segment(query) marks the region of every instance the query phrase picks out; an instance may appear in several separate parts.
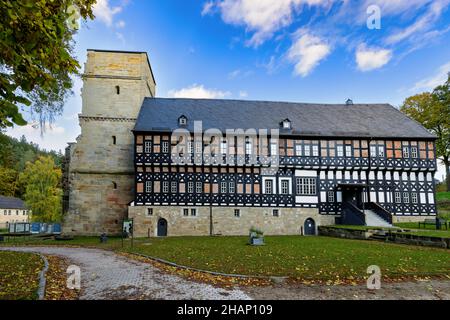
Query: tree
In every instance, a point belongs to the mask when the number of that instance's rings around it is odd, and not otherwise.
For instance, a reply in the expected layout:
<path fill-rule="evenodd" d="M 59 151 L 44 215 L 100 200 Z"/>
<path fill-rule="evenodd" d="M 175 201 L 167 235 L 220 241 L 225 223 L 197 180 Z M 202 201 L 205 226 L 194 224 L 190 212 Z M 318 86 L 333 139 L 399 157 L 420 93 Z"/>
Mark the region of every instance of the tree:
<path fill-rule="evenodd" d="M 401 107 L 400 110 L 423 125 L 437 136 L 436 145 L 436 150 L 437 156 L 444 164 L 446 171 L 446 180 L 447 190 L 450 191 L 450 74 L 448 80 L 442 85 L 434 89 L 433 92 L 426 92 L 407 98 Z"/>
<path fill-rule="evenodd" d="M 0 8 L 2 13 L 0 17 L 0 128 L 16 125 L 26 125 L 19 108 L 31 106 L 31 111 L 38 113 L 40 122 L 52 120 L 54 115 L 60 113 L 60 108 L 72 85 L 71 75 L 78 74 L 79 65 L 73 54 L 73 36 L 77 30 L 73 27 L 74 13 L 78 13 L 81 18 L 85 20 L 94 18 L 92 8 L 97 0 L 0 0 Z"/>
<path fill-rule="evenodd" d="M 0 166 L 0 195 L 2 195 L 10 197 L 15 197 L 18 187 L 18 173 L 17 171 L 13 169 Z"/>
<path fill-rule="evenodd" d="M 34 163 L 28 162 L 23 173 L 20 174 L 19 182 L 26 186 L 25 189 L 24 199 L 28 207 L 32 212 L 32 221 L 49 222 L 55 222 L 60 221 L 62 209 L 62 188 L 61 190 L 60 185 L 62 174 L 61 169 L 56 167 L 53 159 L 49 156 L 45 157 L 39 157 Z"/>

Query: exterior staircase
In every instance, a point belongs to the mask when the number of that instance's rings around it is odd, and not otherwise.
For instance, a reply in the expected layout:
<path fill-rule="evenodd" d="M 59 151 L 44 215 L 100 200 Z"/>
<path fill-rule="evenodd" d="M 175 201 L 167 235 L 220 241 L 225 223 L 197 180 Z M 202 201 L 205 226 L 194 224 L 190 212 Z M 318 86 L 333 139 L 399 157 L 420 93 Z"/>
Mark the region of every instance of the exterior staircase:
<path fill-rule="evenodd" d="M 387 221 L 383 219 L 377 214 L 374 211 L 365 209 L 367 210 L 364 211 L 365 215 L 365 221 L 367 226 L 376 227 L 392 227 L 392 224 L 388 223 Z"/>

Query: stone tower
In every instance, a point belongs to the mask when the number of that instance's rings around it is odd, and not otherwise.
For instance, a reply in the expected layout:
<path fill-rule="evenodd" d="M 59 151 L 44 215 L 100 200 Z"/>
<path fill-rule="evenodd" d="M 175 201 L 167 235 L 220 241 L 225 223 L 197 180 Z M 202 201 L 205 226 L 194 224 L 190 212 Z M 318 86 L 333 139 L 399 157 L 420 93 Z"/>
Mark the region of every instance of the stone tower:
<path fill-rule="evenodd" d="M 141 106 L 145 97 L 154 97 L 156 85 L 147 54 L 143 52 L 129 52 L 89 50 L 83 78 L 82 101 L 82 113 L 78 116 L 82 132 L 75 143 L 68 146 L 65 170 L 65 216 L 62 231 L 67 234 L 88 235 L 97 235 L 102 233 L 115 234 L 120 233 L 122 221 L 126 216 L 128 205 L 133 199 L 134 177 L 133 146 L 134 140 L 132 132 Z"/>

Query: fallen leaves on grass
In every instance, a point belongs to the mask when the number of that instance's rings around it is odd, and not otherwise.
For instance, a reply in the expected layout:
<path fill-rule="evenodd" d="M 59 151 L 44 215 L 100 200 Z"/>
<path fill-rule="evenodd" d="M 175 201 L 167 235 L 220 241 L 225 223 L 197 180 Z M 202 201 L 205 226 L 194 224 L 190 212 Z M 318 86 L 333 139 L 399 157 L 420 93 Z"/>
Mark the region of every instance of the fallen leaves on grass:
<path fill-rule="evenodd" d="M 46 285 L 45 300 L 77 300 L 79 296 L 80 292 L 77 290 L 72 290 L 67 287 L 67 275 L 66 270 L 70 264 L 68 260 L 62 257 L 50 256 L 47 255 L 46 257 L 49 263 L 49 268 L 46 275 Z"/>
<path fill-rule="evenodd" d="M 231 289 L 236 286 L 265 286 L 273 284 L 270 279 L 260 278 L 244 278 L 215 275 L 209 273 L 180 268 L 161 263 L 148 258 L 126 253 L 117 253 L 128 258 L 136 260 L 141 262 L 148 263 L 161 270 L 168 273 L 186 278 L 192 281 L 210 284 L 216 286 L 223 288 Z"/>
<path fill-rule="evenodd" d="M 38 298 L 37 291 L 39 287 L 39 275 L 45 264 L 38 254 L 2 251 L 0 253 L 0 300 L 34 300 Z"/>

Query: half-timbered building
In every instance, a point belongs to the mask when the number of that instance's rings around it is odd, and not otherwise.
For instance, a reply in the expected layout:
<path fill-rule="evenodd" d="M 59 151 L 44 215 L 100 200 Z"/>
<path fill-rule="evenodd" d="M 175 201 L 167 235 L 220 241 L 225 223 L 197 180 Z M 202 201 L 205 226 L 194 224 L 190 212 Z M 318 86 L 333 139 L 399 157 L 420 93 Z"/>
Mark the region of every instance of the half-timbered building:
<path fill-rule="evenodd" d="M 136 194 L 129 212 L 137 221 L 136 227 L 141 234 L 156 235 L 246 234 L 251 226 L 259 227 L 270 234 L 314 234 L 316 225 L 339 223 L 382 226 L 391 224 L 394 219 L 413 219 L 419 216 L 436 214 L 433 176 L 436 169 L 434 136 L 389 104 L 353 104 L 350 100 L 340 105 L 311 104 L 276 102 L 194 99 L 171 99 L 149 98 L 144 100 L 134 131 L 135 147 Z"/>

